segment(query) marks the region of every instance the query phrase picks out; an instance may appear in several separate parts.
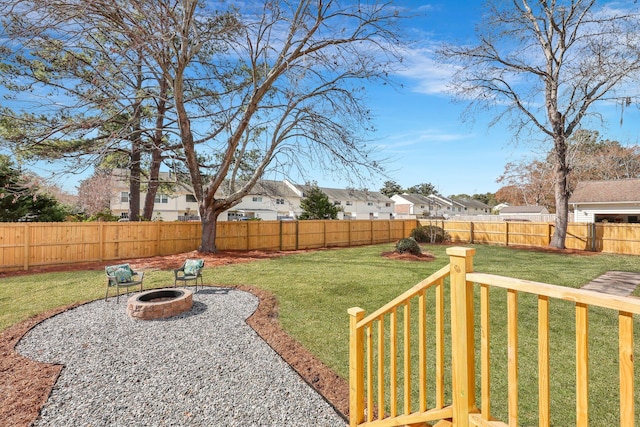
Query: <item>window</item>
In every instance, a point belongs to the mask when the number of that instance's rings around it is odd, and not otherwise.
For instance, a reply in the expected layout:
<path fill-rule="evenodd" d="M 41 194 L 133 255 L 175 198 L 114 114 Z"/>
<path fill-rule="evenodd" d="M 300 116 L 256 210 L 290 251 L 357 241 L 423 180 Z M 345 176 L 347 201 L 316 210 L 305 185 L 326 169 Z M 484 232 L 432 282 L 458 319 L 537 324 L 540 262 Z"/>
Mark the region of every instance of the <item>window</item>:
<path fill-rule="evenodd" d="M 252 197 L 252 201 L 255 202 L 262 202 L 262 197 L 257 196 L 253 196 L 255 197 Z"/>
<path fill-rule="evenodd" d="M 333 201 L 334 205 L 341 205 L 341 201 L 334 201 L 334 203 Z"/>
<path fill-rule="evenodd" d="M 352 206 L 353 202 L 351 201 L 346 201 L 346 205 L 348 206 Z"/>
<path fill-rule="evenodd" d="M 127 192 L 121 192 L 120 199 L 121 202 L 124 203 L 128 203 L 129 201 L 129 193 Z"/>
<path fill-rule="evenodd" d="M 390 207 L 391 205 L 391 203 L 390 202 L 386 202 L 385 205 L 386 207 Z"/>
<path fill-rule="evenodd" d="M 186 194 L 186 202 L 197 202 L 197 200 L 193 194 Z"/>
<path fill-rule="evenodd" d="M 154 201 L 156 203 L 160 203 L 164 204 L 168 203 L 168 196 L 163 194 L 156 194 Z"/>
<path fill-rule="evenodd" d="M 123 212 L 120 214 L 120 218 L 123 219 L 128 219 L 129 216 L 127 212 Z"/>
<path fill-rule="evenodd" d="M 285 203 L 285 199 L 279 198 L 280 199 L 275 199 L 276 206 L 277 205 L 284 205 Z"/>
<path fill-rule="evenodd" d="M 420 208 L 423 209 L 425 208 L 425 205 L 420 205 Z"/>
<path fill-rule="evenodd" d="M 375 204 L 372 202 L 367 202 L 367 206 L 372 206 Z"/>

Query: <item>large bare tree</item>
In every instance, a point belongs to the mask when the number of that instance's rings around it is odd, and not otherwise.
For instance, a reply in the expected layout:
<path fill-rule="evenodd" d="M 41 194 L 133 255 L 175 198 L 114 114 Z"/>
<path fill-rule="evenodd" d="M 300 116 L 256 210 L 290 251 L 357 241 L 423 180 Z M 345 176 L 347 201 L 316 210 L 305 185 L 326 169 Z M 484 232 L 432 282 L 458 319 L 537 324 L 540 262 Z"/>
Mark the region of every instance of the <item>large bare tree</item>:
<path fill-rule="evenodd" d="M 215 252 L 216 225 L 219 214 L 240 202 L 262 176 L 270 170 L 285 175 L 296 169 L 304 175 L 312 168 L 354 177 L 378 171 L 382 168 L 366 143 L 367 132 L 371 129 L 369 113 L 364 102 L 364 82 L 384 81 L 399 59 L 395 51 L 398 13 L 392 4 L 374 1 L 340 2 L 330 0 L 262 2 L 249 4 L 240 11 L 225 4 L 192 0 L 133 0 L 126 3 L 96 0 L 76 3 L 82 14 L 99 17 L 144 49 L 148 61 L 153 62 L 170 88 L 183 156 L 198 203 L 203 226 L 200 251 Z M 236 179 L 239 166 L 248 162 L 255 167 L 243 180 Z"/>
<path fill-rule="evenodd" d="M 588 118 L 597 116 L 596 105 L 616 104 L 626 106 L 639 101 L 638 80 L 640 69 L 640 17 L 636 5 L 629 4 L 629 10 L 615 8 L 594 0 L 525 0 L 497 1 L 489 0 L 481 24 L 477 26 L 479 44 L 472 46 L 447 45 L 439 53 L 457 67 L 452 86 L 456 95 L 469 102 L 470 108 L 496 107 L 500 113 L 496 115 L 495 123 L 506 117 L 511 120 L 517 137 L 524 130 L 531 130 L 543 137 L 539 140 L 552 141 L 555 201 L 557 216 L 551 246 L 564 249 L 568 222 L 568 201 L 571 193 L 568 178 L 571 170 L 568 160 L 568 139 Z"/>

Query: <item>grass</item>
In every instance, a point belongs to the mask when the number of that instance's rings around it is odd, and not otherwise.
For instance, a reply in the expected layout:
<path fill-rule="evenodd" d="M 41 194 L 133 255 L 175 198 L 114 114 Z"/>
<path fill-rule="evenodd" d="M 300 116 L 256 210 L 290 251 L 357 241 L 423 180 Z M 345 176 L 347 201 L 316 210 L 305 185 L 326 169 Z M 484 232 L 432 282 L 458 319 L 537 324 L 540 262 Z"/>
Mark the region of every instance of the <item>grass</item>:
<path fill-rule="evenodd" d="M 379 253 L 392 250 L 391 244 L 355 248 L 325 250 L 248 263 L 204 269 L 204 283 L 225 286 L 247 284 L 267 290 L 278 296 L 279 316 L 283 328 L 341 376 L 348 377 L 348 308 L 358 306 L 370 313 L 449 262 L 443 246 L 425 246 L 425 250 L 436 256 L 433 262 L 410 262 L 384 259 Z M 518 250 L 495 246 L 478 245 L 473 267 L 478 271 L 578 288 L 608 270 L 640 271 L 640 257 L 602 254 L 582 256 Z M 76 302 L 93 300 L 104 296 L 103 271 L 84 271 L 69 273 L 51 273 L 5 278 L 0 286 L 0 330 L 42 311 Z M 596 309 L 590 309 L 590 376 L 593 380 L 590 391 L 592 405 L 590 425 L 615 425 L 618 411 L 617 388 L 617 331 L 616 314 Z M 574 307 L 571 303 L 554 302 L 551 309 L 552 425 L 575 425 L 574 406 L 575 362 Z M 537 425 L 537 333 L 537 303 L 534 297 L 521 295 L 519 299 L 520 359 L 520 409 L 522 425 Z M 491 293 L 492 315 L 492 397 L 493 413 L 504 420 L 506 415 L 506 299 L 502 291 Z M 161 287 L 172 281 L 172 273 L 168 271 L 151 271 L 145 274 L 145 288 Z M 640 350 L 638 332 L 640 328 L 636 321 L 636 351 Z"/>

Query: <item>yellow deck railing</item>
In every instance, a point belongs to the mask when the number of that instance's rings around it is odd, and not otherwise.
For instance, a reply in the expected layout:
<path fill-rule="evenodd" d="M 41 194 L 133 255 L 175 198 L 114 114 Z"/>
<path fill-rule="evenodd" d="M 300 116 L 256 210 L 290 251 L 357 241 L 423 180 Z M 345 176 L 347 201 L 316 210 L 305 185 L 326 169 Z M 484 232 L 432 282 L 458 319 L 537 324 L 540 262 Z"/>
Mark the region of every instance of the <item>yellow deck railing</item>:
<path fill-rule="evenodd" d="M 552 426 L 550 408 L 550 385 L 553 380 L 550 369 L 549 300 L 563 300 L 575 305 L 575 417 L 577 426 L 589 426 L 589 306 L 618 311 L 618 354 L 610 357 L 619 360 L 619 408 L 610 408 L 619 411 L 620 426 L 635 426 L 634 361 L 633 314 L 640 314 L 640 299 L 622 297 L 493 275 L 473 272 L 474 249 L 454 247 L 447 249 L 451 263 L 368 316 L 359 308 L 350 308 L 350 426 L 493 426 L 519 426 L 518 296 L 522 293 L 537 295 L 538 310 L 537 333 L 538 397 L 538 426 Z M 506 291 L 508 417 L 504 420 L 495 420 L 491 414 L 490 348 L 497 344 L 491 342 L 489 293 L 491 289 L 502 289 Z M 474 314 L 474 283 L 480 287 L 478 320 Z M 449 276 L 450 311 L 445 310 L 445 280 Z M 451 355 L 445 353 L 445 339 L 451 339 Z M 480 373 L 476 376 L 476 353 L 480 356 Z M 476 387 L 480 390 L 480 406 L 476 402 Z M 476 342 L 476 320 L 481 337 Z M 413 353 L 417 346 L 417 367 Z M 412 369 L 418 369 L 417 376 L 412 374 Z M 447 324 L 446 311 L 451 316 Z"/>

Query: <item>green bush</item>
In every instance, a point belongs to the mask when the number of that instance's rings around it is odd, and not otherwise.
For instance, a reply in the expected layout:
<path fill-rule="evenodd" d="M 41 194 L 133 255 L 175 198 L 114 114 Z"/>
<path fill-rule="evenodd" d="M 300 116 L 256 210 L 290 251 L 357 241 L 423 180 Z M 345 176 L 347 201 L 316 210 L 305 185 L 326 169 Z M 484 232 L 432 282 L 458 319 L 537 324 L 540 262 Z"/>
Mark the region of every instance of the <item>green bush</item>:
<path fill-rule="evenodd" d="M 422 253 L 420 248 L 418 244 L 415 239 L 411 238 L 403 238 L 396 243 L 396 251 L 399 253 L 410 253 L 415 255 L 419 255 Z"/>
<path fill-rule="evenodd" d="M 441 243 L 448 240 L 448 236 L 444 229 L 440 227 L 432 225 L 428 225 L 426 226 L 419 226 L 413 229 L 410 234 L 410 237 L 414 239 L 420 243 Z"/>

